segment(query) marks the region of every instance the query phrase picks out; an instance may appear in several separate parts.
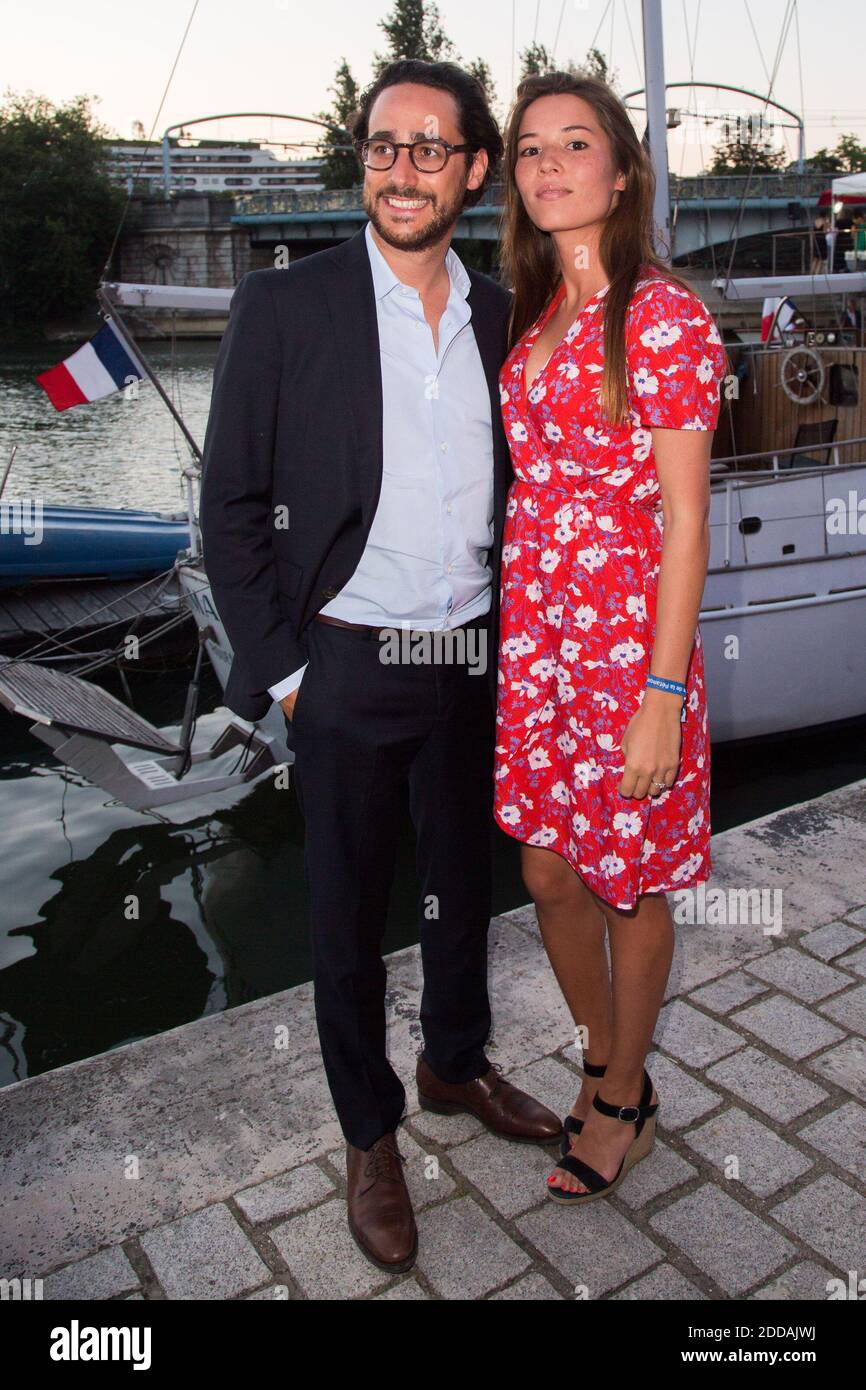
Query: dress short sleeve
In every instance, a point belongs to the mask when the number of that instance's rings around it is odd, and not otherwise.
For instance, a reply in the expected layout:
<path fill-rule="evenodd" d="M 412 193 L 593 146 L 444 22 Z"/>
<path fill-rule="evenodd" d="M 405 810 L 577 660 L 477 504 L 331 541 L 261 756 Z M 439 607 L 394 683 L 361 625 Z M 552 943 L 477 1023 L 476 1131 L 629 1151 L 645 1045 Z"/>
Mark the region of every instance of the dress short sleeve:
<path fill-rule="evenodd" d="M 727 372 L 727 357 L 719 331 L 708 309 L 697 294 L 656 278 L 635 293 L 627 318 L 626 340 L 629 401 L 643 427 L 713 431 L 719 421 L 721 384 Z"/>

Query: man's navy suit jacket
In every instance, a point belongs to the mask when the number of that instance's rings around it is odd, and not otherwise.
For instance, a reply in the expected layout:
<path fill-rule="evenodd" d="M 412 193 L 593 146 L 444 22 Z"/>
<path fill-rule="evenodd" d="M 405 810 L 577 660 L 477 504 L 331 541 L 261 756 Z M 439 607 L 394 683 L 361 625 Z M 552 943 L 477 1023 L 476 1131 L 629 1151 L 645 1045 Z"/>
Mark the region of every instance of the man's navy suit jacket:
<path fill-rule="evenodd" d="M 268 690 L 307 661 L 307 625 L 350 579 L 363 553 L 380 495 L 383 464 L 383 406 L 378 326 L 371 268 L 363 229 L 343 243 L 297 261 L 288 269 L 251 270 L 239 281 L 215 366 L 211 406 L 205 440 L 200 506 L 204 561 L 214 601 L 235 654 L 223 696 L 228 707 L 247 720 L 262 719 L 273 702 Z M 500 558 L 507 491 L 513 476 L 501 415 L 498 375 L 506 354 L 510 293 L 489 277 L 469 268 L 471 321 L 488 384 L 492 425 L 494 484 L 493 544 L 489 557 L 493 580 L 488 677 L 495 704 Z"/>

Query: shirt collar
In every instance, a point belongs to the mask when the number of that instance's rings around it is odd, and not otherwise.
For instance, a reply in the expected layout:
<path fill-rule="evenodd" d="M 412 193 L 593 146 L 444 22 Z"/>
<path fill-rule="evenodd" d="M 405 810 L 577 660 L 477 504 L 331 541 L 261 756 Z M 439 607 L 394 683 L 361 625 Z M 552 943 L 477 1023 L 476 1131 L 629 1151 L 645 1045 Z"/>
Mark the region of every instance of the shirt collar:
<path fill-rule="evenodd" d="M 373 278 L 374 292 L 377 299 L 382 299 L 403 283 L 386 260 L 374 239 L 371 230 L 372 225 L 369 220 L 365 227 L 365 236 Z M 450 246 L 445 257 L 445 263 L 452 286 L 463 299 L 467 298 L 471 285 L 471 280 L 462 262 Z"/>

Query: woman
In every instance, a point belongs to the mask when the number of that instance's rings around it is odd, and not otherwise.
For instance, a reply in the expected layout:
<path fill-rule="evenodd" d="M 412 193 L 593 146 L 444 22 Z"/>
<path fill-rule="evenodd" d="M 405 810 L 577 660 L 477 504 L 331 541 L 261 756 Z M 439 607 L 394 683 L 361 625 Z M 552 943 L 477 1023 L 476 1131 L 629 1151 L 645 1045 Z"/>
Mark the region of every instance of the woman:
<path fill-rule="evenodd" d="M 673 925 L 664 893 L 704 882 L 711 870 L 709 804 L 710 751 L 698 615 L 708 559 L 709 457 L 726 360 L 718 330 L 701 301 L 652 251 L 653 170 L 621 103 L 602 81 L 552 72 L 522 82 L 507 133 L 504 269 L 514 291 L 510 351 L 500 375 L 502 410 L 514 466 L 503 545 L 495 797 L 496 822 L 522 843 L 522 877 L 534 900 L 545 947 L 581 1037 L 586 1079 L 565 1126 L 562 1161 L 548 1179 L 548 1196 L 573 1205 L 606 1194 L 653 1145 L 658 1098 L 644 1066 L 674 952 Z"/>

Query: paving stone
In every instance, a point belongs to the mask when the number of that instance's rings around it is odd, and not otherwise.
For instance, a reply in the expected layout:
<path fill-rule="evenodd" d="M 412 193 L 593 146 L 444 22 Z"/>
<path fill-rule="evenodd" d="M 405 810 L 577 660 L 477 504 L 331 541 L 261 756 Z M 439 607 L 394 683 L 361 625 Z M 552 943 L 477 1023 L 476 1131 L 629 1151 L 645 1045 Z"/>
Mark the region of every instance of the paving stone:
<path fill-rule="evenodd" d="M 441 1296 L 450 1299 L 470 1300 L 479 1298 L 527 1268 L 531 1262 L 529 1256 L 468 1196 L 453 1200 L 421 1215 L 418 1221 L 419 1233 L 418 1269 Z"/>
<path fill-rule="evenodd" d="M 462 1143 L 482 1132 L 485 1128 L 481 1121 L 468 1114 L 445 1116 L 420 1109 L 409 1117 L 413 1128 L 441 1147 L 445 1148 Z M 402 1142 L 403 1129 L 397 1132 Z"/>
<path fill-rule="evenodd" d="M 152 1266 L 159 1282 L 169 1299 L 230 1299 L 270 1279 L 271 1272 L 261 1259 L 232 1214 L 224 1204 L 217 1204 L 169 1223 L 141 1236 L 140 1243 Z"/>
<path fill-rule="evenodd" d="M 717 1063 L 707 1071 L 707 1079 L 737 1095 L 782 1124 L 786 1124 L 802 1115 L 827 1098 L 827 1092 L 804 1076 L 780 1063 L 758 1048 L 750 1046 Z"/>
<path fill-rule="evenodd" d="M 839 959 L 836 963 L 841 967 L 860 976 L 866 976 L 866 945 Z"/>
<path fill-rule="evenodd" d="M 290 1301 L 291 1295 L 288 1285 L 276 1283 L 270 1285 L 265 1288 L 248 1295 L 245 1301 Z"/>
<path fill-rule="evenodd" d="M 782 1139 L 767 1127 L 741 1109 L 732 1107 L 684 1135 L 685 1142 L 711 1164 L 717 1172 L 717 1181 L 730 1183 L 733 1192 L 738 1181 L 759 1196 L 770 1196 L 809 1170 L 814 1162 Z M 726 1175 L 732 1156 L 738 1163 L 738 1178 L 730 1178 Z"/>
<path fill-rule="evenodd" d="M 863 934 L 839 919 L 808 933 L 801 938 L 798 944 L 823 960 L 830 961 L 863 940 Z"/>
<path fill-rule="evenodd" d="M 665 1262 L 611 1296 L 611 1301 L 682 1301 L 705 1300 L 706 1296 L 703 1292 L 670 1264 Z"/>
<path fill-rule="evenodd" d="M 376 1295 L 373 1301 L 430 1301 L 428 1295 L 413 1277 L 407 1279 Z"/>
<path fill-rule="evenodd" d="M 798 1139 L 806 1141 L 838 1165 L 862 1181 L 866 1181 L 866 1109 L 852 1101 L 816 1120 L 798 1132 Z"/>
<path fill-rule="evenodd" d="M 778 1232 L 714 1184 L 708 1183 L 694 1192 L 686 1195 L 650 1219 L 650 1225 L 674 1244 L 698 1267 L 732 1297 L 740 1295 L 753 1284 L 764 1279 L 795 1253 L 793 1245 Z"/>
<path fill-rule="evenodd" d="M 121 1247 L 115 1246 L 67 1266 L 44 1277 L 42 1297 L 46 1300 L 72 1299 L 79 1300 L 102 1300 L 111 1298 L 130 1290 L 137 1290 L 141 1281 Z"/>
<path fill-rule="evenodd" d="M 813 1059 L 809 1065 L 811 1070 L 866 1101 L 866 1041 L 858 1037 L 850 1037 L 828 1051 Z"/>
<path fill-rule="evenodd" d="M 485 1134 L 451 1151 L 449 1156 L 452 1163 L 504 1217 L 511 1218 L 537 1205 L 546 1198 L 546 1179 L 553 1170 L 558 1155 L 535 1145 L 507 1141 L 495 1135 Z"/>
<path fill-rule="evenodd" d="M 581 1055 L 575 1052 L 572 1044 L 559 1055 L 567 1057 L 572 1063 L 572 1067 L 558 1057 L 546 1057 L 511 1073 L 509 1079 L 521 1089 L 530 1094 L 560 1118 L 569 1112 L 580 1090 L 583 1078 L 582 1071 L 573 1069 L 582 1067 Z"/>
<path fill-rule="evenodd" d="M 335 1184 L 316 1164 L 307 1164 L 253 1187 L 244 1189 L 234 1195 L 239 1208 L 251 1223 L 260 1223 L 274 1218 L 287 1216 L 311 1206 L 335 1192 Z"/>
<path fill-rule="evenodd" d="M 831 1174 L 824 1174 L 769 1210 L 769 1214 L 781 1225 L 788 1229 L 821 1256 L 839 1273 L 853 1269 L 863 1272 L 866 1235 L 863 1197 L 853 1188 Z"/>
<path fill-rule="evenodd" d="M 723 1103 L 723 1098 L 684 1071 L 670 1059 L 659 1053 L 653 1053 L 648 1057 L 646 1065 L 655 1085 L 659 1099 L 658 1122 L 660 1129 L 670 1131 L 683 1128 Z"/>
<path fill-rule="evenodd" d="M 821 1012 L 850 1031 L 866 1034 L 866 983 L 848 991 L 844 994 L 821 1005 Z"/>
<path fill-rule="evenodd" d="M 416 1213 L 426 1207 L 451 1195 L 455 1188 L 453 1180 L 440 1162 L 437 1154 L 432 1154 L 416 1141 L 402 1126 L 397 1132 L 398 1146 L 406 1161 L 403 1171 L 413 1208 Z M 346 1158 L 345 1147 L 328 1154 L 329 1161 L 333 1164 L 344 1179 L 346 1175 Z"/>
<path fill-rule="evenodd" d="M 617 1195 L 631 1208 L 635 1210 L 645 1205 L 659 1195 L 681 1185 L 697 1175 L 697 1170 L 680 1155 L 657 1139 L 651 1153 L 632 1168 L 617 1191 Z"/>
<path fill-rule="evenodd" d="M 721 978 L 694 991 L 688 996 L 689 1000 L 717 1013 L 726 1013 L 735 1008 L 744 1004 L 757 995 L 765 992 L 767 987 L 746 975 L 743 970 L 736 970 Z"/>
<path fill-rule="evenodd" d="M 544 1276 L 537 1272 L 533 1272 L 523 1277 L 507 1288 L 491 1295 L 489 1301 L 549 1301 L 554 1300 L 563 1301 L 562 1297 Z"/>
<path fill-rule="evenodd" d="M 746 968 L 750 973 L 806 1003 L 814 1003 L 845 987 L 851 981 L 843 973 L 791 946 L 777 948 L 772 954 L 748 964 Z"/>
<path fill-rule="evenodd" d="M 347 1224 L 347 1207 L 344 1200 L 336 1198 L 291 1218 L 269 1232 L 269 1237 L 285 1262 L 292 1276 L 309 1299 L 346 1300 L 366 1296 L 386 1284 L 393 1276 L 379 1270 L 367 1260 L 355 1243 Z"/>
<path fill-rule="evenodd" d="M 655 1039 L 666 1052 L 696 1068 L 704 1067 L 746 1044 L 742 1036 L 715 1020 L 711 1019 L 682 1000 L 675 1000 L 661 1010 L 655 1033 Z"/>
<path fill-rule="evenodd" d="M 848 920 L 856 925 L 866 927 L 866 905 L 864 905 L 850 912 L 846 912 L 845 915 Z"/>
<path fill-rule="evenodd" d="M 749 1295 L 749 1300 L 760 1301 L 780 1300 L 799 1301 L 826 1301 L 828 1297 L 828 1286 L 835 1276 L 825 1268 L 811 1261 L 802 1261 L 773 1279 L 766 1285 Z"/>
<path fill-rule="evenodd" d="M 821 1049 L 841 1040 L 843 1034 L 839 1029 L 816 1013 L 785 997 L 777 994 L 743 1009 L 731 1016 L 731 1020 L 748 1029 L 765 1042 L 794 1060 L 800 1060 Z"/>
<path fill-rule="evenodd" d="M 605 1199 L 585 1205 L 578 1215 L 551 1201 L 546 1201 L 544 1207 L 523 1217 L 516 1222 L 517 1228 L 563 1276 L 579 1296 L 594 1300 L 649 1268 L 664 1256 L 664 1252 Z"/>

